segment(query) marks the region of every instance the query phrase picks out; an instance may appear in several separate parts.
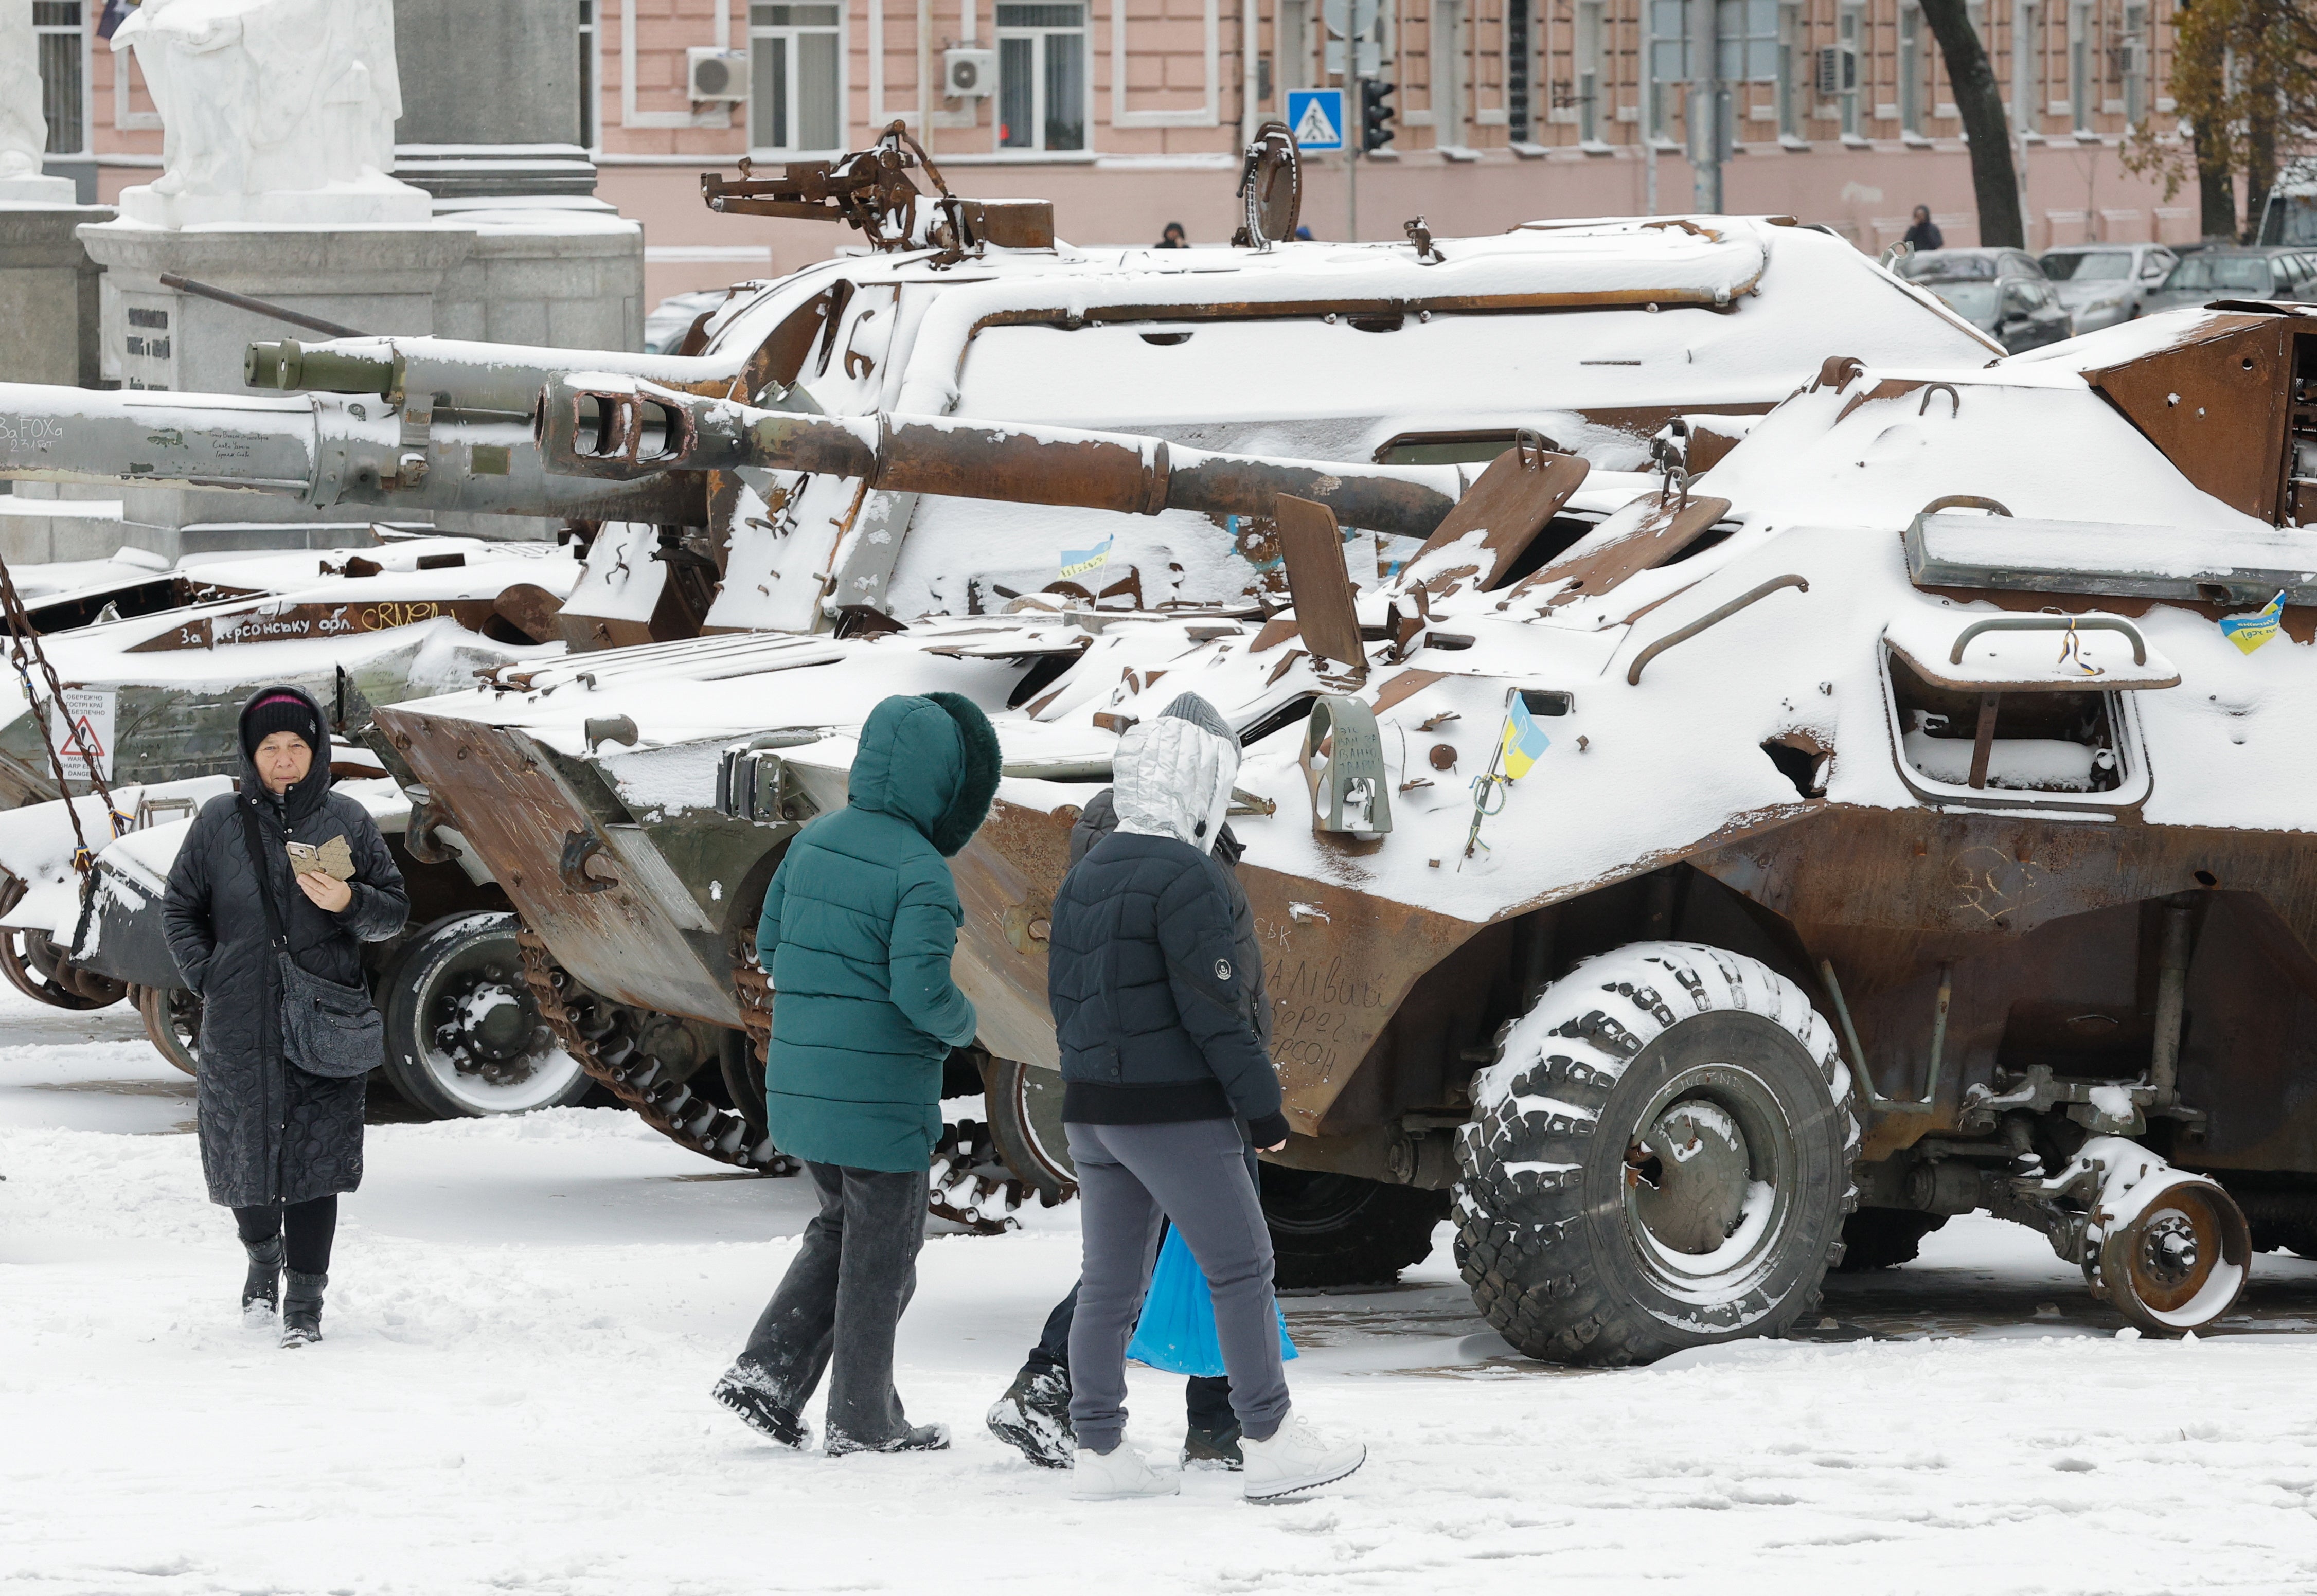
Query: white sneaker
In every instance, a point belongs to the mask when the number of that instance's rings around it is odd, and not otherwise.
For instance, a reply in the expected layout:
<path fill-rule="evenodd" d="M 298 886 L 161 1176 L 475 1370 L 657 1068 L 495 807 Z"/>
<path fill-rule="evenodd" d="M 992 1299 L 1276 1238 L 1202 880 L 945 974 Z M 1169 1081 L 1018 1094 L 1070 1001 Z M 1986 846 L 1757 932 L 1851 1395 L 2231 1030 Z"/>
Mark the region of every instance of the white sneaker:
<path fill-rule="evenodd" d="M 1278 1431 L 1266 1441 L 1242 1435 L 1239 1445 L 1244 1460 L 1243 1493 L 1248 1501 L 1268 1501 L 1339 1481 L 1357 1470 L 1366 1459 L 1366 1448 L 1358 1441 L 1337 1441 L 1292 1413 Z"/>
<path fill-rule="evenodd" d="M 1155 1471 L 1139 1451 L 1123 1440 L 1107 1455 L 1082 1448 L 1075 1450 L 1070 1497 L 1081 1501 L 1105 1501 L 1173 1495 L 1179 1492 L 1179 1474 Z"/>

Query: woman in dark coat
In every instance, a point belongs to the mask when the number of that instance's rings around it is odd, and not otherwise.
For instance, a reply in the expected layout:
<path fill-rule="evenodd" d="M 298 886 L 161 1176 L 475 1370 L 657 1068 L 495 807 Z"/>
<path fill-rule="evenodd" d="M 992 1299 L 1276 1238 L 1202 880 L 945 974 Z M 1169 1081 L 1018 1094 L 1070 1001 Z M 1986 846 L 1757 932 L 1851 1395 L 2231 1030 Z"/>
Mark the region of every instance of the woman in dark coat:
<path fill-rule="evenodd" d="M 284 1347 L 317 1341 L 338 1198 L 361 1183 L 365 1078 L 383 1039 L 367 994 L 360 943 L 394 936 L 408 916 L 402 878 L 373 821 L 354 798 L 330 791 L 327 737 L 319 705 L 300 689 L 282 686 L 255 692 L 240 714 L 242 763 L 237 792 L 211 799 L 197 816 L 171 869 L 164 913 L 168 943 L 184 983 L 201 1001 L 196 1123 L 210 1199 L 232 1208 L 251 1262 L 242 1298 L 245 1314 L 269 1316 L 281 1306 Z M 295 871 L 287 844 L 322 848 L 321 861 L 352 869 L 350 879 L 327 869 Z M 285 1010 L 285 985 L 296 982 L 301 1016 Z M 298 973 L 286 971 L 275 950 L 275 925 Z M 279 1278 L 286 1262 L 290 1280 L 285 1302 Z"/>

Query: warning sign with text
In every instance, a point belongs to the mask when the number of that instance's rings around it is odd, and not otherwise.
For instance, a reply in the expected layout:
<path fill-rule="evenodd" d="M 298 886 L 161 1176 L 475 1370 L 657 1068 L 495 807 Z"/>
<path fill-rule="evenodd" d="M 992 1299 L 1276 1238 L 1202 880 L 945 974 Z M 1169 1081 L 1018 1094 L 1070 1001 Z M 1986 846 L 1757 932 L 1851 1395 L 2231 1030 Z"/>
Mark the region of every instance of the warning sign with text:
<path fill-rule="evenodd" d="M 112 775 L 117 691 L 110 689 L 67 688 L 63 691 L 62 711 L 50 705 L 49 731 L 67 779 L 85 782 L 99 778 L 110 782 Z"/>

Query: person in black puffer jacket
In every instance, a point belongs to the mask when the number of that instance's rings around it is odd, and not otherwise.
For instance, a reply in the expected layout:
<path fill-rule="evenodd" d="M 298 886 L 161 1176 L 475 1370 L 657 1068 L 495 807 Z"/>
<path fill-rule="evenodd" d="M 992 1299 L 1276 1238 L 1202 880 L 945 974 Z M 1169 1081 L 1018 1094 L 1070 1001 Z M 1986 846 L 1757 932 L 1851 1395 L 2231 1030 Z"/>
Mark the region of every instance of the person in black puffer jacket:
<path fill-rule="evenodd" d="M 264 896 L 271 897 L 292 959 L 306 974 L 362 994 L 354 1021 L 376 1025 L 367 1000 L 361 943 L 389 939 L 405 925 L 408 908 L 400 873 L 369 813 L 353 798 L 330 791 L 329 742 L 319 705 L 300 689 L 282 686 L 255 692 L 240 715 L 241 773 L 237 792 L 211 799 L 196 816 L 171 869 L 164 912 L 166 941 L 185 985 L 203 1002 L 197 1080 L 198 1138 L 210 1200 L 232 1208 L 250 1262 L 241 1305 L 251 1316 L 282 1312 L 284 1347 L 317 1341 L 339 1197 L 362 1181 L 365 1069 L 346 1074 L 338 1060 L 302 1059 L 284 1024 L 284 975 L 272 941 Z M 343 837 L 353 868 L 352 879 L 292 872 L 285 843 L 323 844 Z M 261 885 L 247 834 L 254 823 L 265 876 Z M 281 1271 L 287 1262 L 290 1292 L 281 1297 Z"/>
<path fill-rule="evenodd" d="M 1004 1395 L 989 1410 L 985 1422 L 992 1432 L 1041 1467 L 1069 1468 L 1076 1445 L 1069 1420 L 1069 1341 L 1082 1288 L 1076 1284 L 1049 1315 L 1038 1341 Z M 1236 961 L 1244 974 L 1239 1008 L 1267 1055 L 1272 1035 L 1272 1017 L 1252 909 L 1234 869 L 1245 850 L 1227 822 L 1219 829 L 1212 855 L 1225 867 L 1222 877 L 1232 917 Z M 1180 1458 L 1185 1467 L 1241 1468 L 1239 1423 L 1231 1407 L 1228 1378 L 1193 1376 L 1185 1380 L 1186 1430 Z M 1094 845 L 1113 834 L 1118 821 L 1114 790 L 1105 787 L 1087 802 L 1069 835 L 1067 863 L 1074 869 Z M 1204 701 L 1186 693 L 1163 714 L 1176 714 L 1177 705 L 1192 715 L 1207 709 Z M 1252 1147 L 1245 1151 L 1250 1181 L 1257 1179 Z M 1218 716 L 1212 727 L 1220 735 L 1232 735 Z"/>
<path fill-rule="evenodd" d="M 1250 979 L 1238 945 L 1228 872 L 1213 855 L 1239 762 L 1239 745 L 1211 705 L 1187 693 L 1121 738 L 1114 761 L 1116 829 L 1071 869 L 1053 899 L 1048 981 L 1065 1084 L 1064 1121 L 1082 1195 L 1083 1268 L 1080 1297 L 1069 1336 L 1074 1495 L 1089 1501 L 1170 1493 L 1178 1487 L 1124 1443 L 1124 1355 L 1150 1277 L 1162 1217 L 1179 1231 L 1208 1282 L 1244 1458 L 1243 1493 L 1257 1501 L 1310 1488 L 1346 1476 L 1364 1460 L 1364 1448 L 1328 1440 L 1290 1411 L 1271 1282 L 1273 1262 L 1266 1226 L 1245 1164 L 1239 1122 L 1259 1147 L 1277 1151 L 1288 1135 L 1278 1077 L 1243 1004 Z"/>

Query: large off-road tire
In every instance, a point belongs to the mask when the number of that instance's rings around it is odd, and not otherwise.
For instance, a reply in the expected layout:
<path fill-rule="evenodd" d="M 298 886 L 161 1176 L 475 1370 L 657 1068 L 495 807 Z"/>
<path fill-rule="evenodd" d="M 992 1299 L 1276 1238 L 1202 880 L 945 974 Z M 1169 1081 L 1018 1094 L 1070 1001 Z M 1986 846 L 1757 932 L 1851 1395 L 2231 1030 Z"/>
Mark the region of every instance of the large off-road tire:
<path fill-rule="evenodd" d="M 438 1118 L 481 1117 L 576 1104 L 588 1093 L 590 1079 L 549 1030 L 525 978 L 514 915 L 502 911 L 452 914 L 425 929 L 398 952 L 381 982 L 380 1005 L 385 1025 L 385 1074 L 397 1092 L 416 1109 Z"/>
<path fill-rule="evenodd" d="M 1457 1260 L 1481 1312 L 1521 1352 L 1554 1362 L 1601 1366 L 1644 1363 L 1687 1348 L 1781 1333 L 1814 1304 L 1856 1195 L 1850 1176 L 1859 1138 L 1847 1076 L 1831 1031 L 1797 985 L 1758 961 L 1703 945 L 1659 942 L 1632 945 L 1579 965 L 1500 1035 L 1497 1061 L 1474 1081 L 1475 1119 L 1460 1133 Z"/>
<path fill-rule="evenodd" d="M 1430 1255 L 1435 1230 L 1449 1211 L 1447 1191 L 1388 1184 L 1346 1174 L 1308 1171 L 1266 1163 L 1258 1165 L 1261 1199 L 1275 1253 L 1275 1285 L 1281 1288 L 1318 1288 L 1390 1284 L 1406 1269 Z"/>
<path fill-rule="evenodd" d="M 1922 1238 L 1944 1226 L 1948 1217 L 1944 1215 L 1890 1208 L 1861 1208 L 1847 1217 L 1843 1227 L 1843 1253 L 1835 1271 L 1845 1274 L 1860 1273 L 1895 1267 L 1913 1261 L 1919 1254 Z"/>
<path fill-rule="evenodd" d="M 1000 1160 L 1043 1207 L 1052 1207 L 1075 1196 L 1078 1189 L 1063 1126 L 1062 1110 L 1064 1083 L 1059 1071 L 986 1055 L 982 1068 L 988 1123 Z"/>

